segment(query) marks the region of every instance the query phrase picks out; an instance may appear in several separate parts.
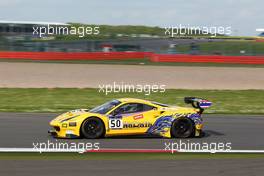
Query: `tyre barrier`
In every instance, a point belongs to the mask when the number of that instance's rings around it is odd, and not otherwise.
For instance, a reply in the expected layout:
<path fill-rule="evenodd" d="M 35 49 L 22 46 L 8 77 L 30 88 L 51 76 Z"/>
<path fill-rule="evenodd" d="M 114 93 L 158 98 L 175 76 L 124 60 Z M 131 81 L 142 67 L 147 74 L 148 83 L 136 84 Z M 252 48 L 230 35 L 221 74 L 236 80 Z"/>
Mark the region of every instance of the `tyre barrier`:
<path fill-rule="evenodd" d="M 190 63 L 219 63 L 240 64 L 264 64 L 264 56 L 234 56 L 212 55 L 201 55 L 179 54 L 157 54 L 149 52 L 0 52 L 0 59 L 35 60 L 117 60 L 140 59 L 144 59 L 148 58 L 152 62 L 167 62 Z"/>
<path fill-rule="evenodd" d="M 115 60 L 134 59 L 142 59 L 147 58 L 151 55 L 150 54 L 149 52 L 0 52 L 0 58 L 3 59 L 22 59 L 37 60 Z"/>
<path fill-rule="evenodd" d="M 150 59 L 153 62 L 170 62 L 189 63 L 216 63 L 243 64 L 264 64 L 264 56 L 233 56 L 213 55 L 196 55 L 178 54 L 153 54 Z"/>

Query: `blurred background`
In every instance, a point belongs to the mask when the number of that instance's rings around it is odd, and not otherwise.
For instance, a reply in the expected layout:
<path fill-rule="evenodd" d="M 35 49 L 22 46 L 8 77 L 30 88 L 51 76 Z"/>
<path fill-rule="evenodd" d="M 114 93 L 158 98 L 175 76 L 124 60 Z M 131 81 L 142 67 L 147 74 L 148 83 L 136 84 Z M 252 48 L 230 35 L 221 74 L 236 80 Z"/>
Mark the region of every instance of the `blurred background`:
<path fill-rule="evenodd" d="M 0 51 L 21 51 L 44 52 L 90 52 L 131 51 L 148 51 L 157 53 L 180 54 L 207 55 L 251 55 L 253 56 L 264 55 L 264 32 L 260 32 L 255 36 L 248 37 L 220 35 L 220 34 L 213 37 L 209 35 L 182 35 L 171 37 L 165 34 L 165 29 L 160 27 L 128 25 L 99 25 L 91 24 L 69 23 L 38 22 L 34 21 L 0 21 Z M 41 37 L 37 35 L 33 35 L 33 28 L 35 28 L 49 25 L 68 27 L 75 26 L 73 27 L 86 26 L 93 27 L 98 26 L 100 31 L 99 35 L 87 35 L 83 37 L 79 37 L 78 35 L 45 35 Z"/>

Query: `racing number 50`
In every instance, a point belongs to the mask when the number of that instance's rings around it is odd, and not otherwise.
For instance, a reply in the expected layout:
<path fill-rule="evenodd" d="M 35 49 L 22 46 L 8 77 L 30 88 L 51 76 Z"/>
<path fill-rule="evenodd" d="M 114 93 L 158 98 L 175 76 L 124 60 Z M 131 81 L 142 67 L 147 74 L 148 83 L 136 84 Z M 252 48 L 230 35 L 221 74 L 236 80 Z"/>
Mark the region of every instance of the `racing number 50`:
<path fill-rule="evenodd" d="M 109 128 L 112 129 L 119 129 L 123 128 L 123 126 L 122 119 L 110 119 L 109 122 Z"/>

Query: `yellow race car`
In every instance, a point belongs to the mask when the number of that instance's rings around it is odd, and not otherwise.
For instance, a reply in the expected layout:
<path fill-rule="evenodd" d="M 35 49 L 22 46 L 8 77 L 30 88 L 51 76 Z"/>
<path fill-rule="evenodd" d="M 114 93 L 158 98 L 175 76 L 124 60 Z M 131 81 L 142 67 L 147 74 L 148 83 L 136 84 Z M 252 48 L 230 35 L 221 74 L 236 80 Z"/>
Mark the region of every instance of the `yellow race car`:
<path fill-rule="evenodd" d="M 82 137 L 90 139 L 121 135 L 138 135 L 149 134 L 158 135 L 169 138 L 185 138 L 197 136 L 201 136 L 201 132 L 203 127 L 203 122 L 201 116 L 205 108 L 210 107 L 212 103 L 204 99 L 192 97 L 185 97 L 185 103 L 192 104 L 193 108 L 174 106 L 170 106 L 156 102 L 139 99 L 127 98 L 116 99 L 94 108 L 90 110 L 86 109 L 79 109 L 70 111 L 60 115 L 50 122 L 50 124 L 54 129 L 49 131 L 50 134 L 56 137 L 63 138 L 77 138 Z"/>

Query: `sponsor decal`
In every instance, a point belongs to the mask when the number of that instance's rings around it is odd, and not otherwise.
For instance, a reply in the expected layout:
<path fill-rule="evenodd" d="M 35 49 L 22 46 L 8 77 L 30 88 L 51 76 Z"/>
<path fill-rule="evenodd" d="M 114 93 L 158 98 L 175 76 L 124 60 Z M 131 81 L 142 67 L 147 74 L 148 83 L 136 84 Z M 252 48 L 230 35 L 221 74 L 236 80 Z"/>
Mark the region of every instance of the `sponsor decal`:
<path fill-rule="evenodd" d="M 152 126 L 148 129 L 147 133 L 154 134 L 166 133 L 170 128 L 171 126 L 171 124 L 174 119 L 172 116 L 161 116 L 163 117 L 159 117 L 153 125 L 154 126 Z"/>
<path fill-rule="evenodd" d="M 133 116 L 134 120 L 136 120 L 144 118 L 143 114 L 140 114 Z"/>
<path fill-rule="evenodd" d="M 123 128 L 145 128 L 150 127 L 153 125 L 151 123 L 147 122 L 143 123 L 129 123 L 123 124 Z"/>

